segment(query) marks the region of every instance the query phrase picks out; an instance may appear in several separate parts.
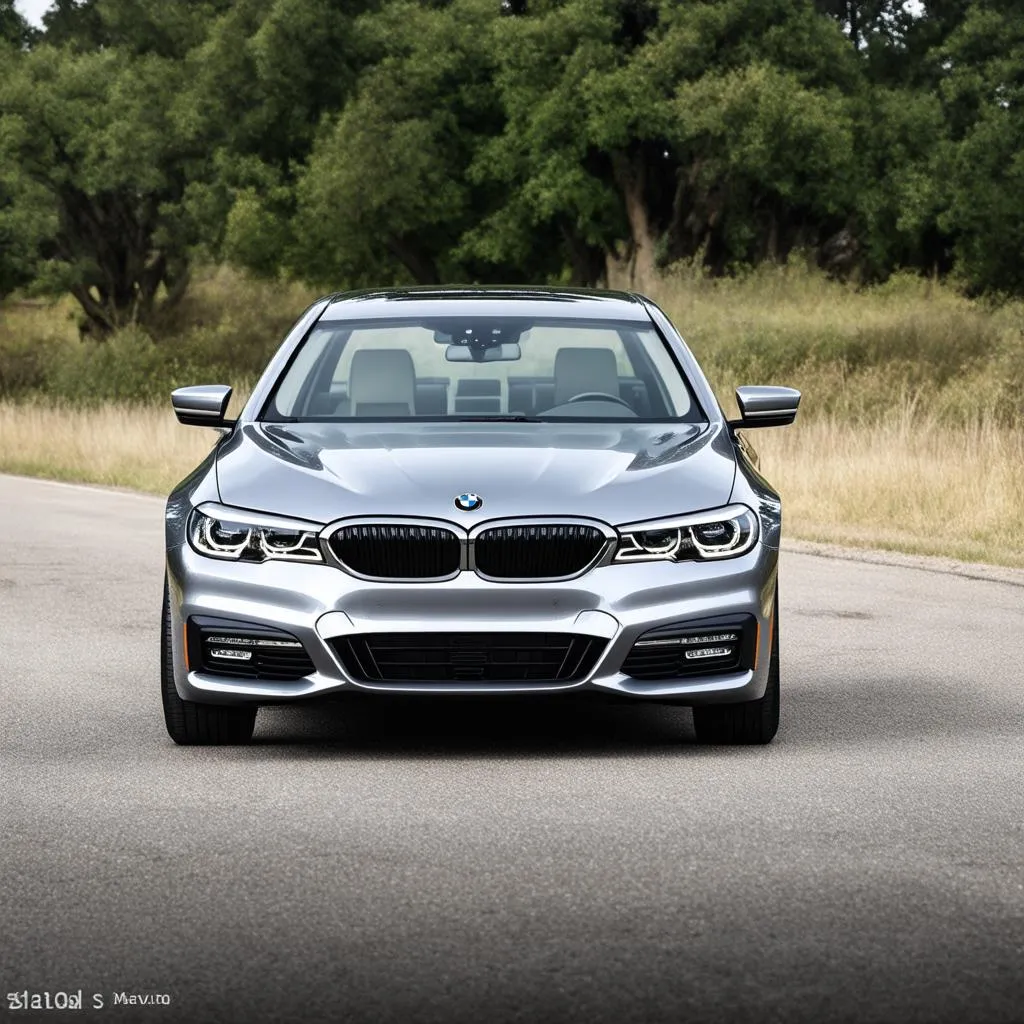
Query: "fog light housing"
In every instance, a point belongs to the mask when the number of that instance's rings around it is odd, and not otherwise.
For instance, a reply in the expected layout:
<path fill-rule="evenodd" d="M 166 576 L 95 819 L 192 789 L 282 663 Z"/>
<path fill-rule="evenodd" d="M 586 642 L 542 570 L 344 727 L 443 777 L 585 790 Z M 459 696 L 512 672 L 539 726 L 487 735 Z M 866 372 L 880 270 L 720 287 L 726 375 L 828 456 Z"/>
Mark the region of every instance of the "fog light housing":
<path fill-rule="evenodd" d="M 656 680 L 741 671 L 754 668 L 757 634 L 757 620 L 752 614 L 718 619 L 671 623 L 646 632 L 635 641 L 621 668 L 623 673 L 639 680 Z"/>
<path fill-rule="evenodd" d="M 204 674 L 281 681 L 295 681 L 312 674 L 316 669 L 305 648 L 298 638 L 282 630 L 258 624 L 205 616 L 193 616 L 188 620 L 189 667 Z"/>

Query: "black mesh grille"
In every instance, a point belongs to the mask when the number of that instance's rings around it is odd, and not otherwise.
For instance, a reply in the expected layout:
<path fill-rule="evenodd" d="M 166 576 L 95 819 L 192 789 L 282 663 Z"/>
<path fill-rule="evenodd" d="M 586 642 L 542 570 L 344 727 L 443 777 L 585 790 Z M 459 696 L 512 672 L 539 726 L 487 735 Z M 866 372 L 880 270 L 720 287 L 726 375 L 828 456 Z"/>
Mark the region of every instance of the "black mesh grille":
<path fill-rule="evenodd" d="M 578 574 L 594 561 L 607 542 L 601 531 L 591 526 L 571 524 L 550 524 L 546 525 L 521 525 L 496 527 L 485 530 L 476 537 L 474 544 L 475 567 L 483 575 L 494 578 L 518 579 L 566 577 Z"/>
<path fill-rule="evenodd" d="M 368 682 L 571 682 L 585 677 L 593 668 L 606 642 L 600 638 L 567 634 L 523 633 L 380 633 L 349 636 L 332 641 L 347 672 L 356 680 Z"/>
<path fill-rule="evenodd" d="M 462 544 L 456 534 L 444 528 L 415 525 L 400 525 L 372 524 L 343 527 L 330 537 L 330 545 L 337 558 L 348 568 L 361 575 L 387 579 L 430 579 L 453 575 L 460 567 Z"/>
<path fill-rule="evenodd" d="M 634 644 L 621 667 L 621 672 L 639 680 L 652 680 L 710 675 L 752 668 L 757 633 L 756 620 L 748 616 L 734 618 L 669 624 L 643 634 Z M 724 654 L 705 657 L 693 655 L 712 650 L 729 650 Z"/>

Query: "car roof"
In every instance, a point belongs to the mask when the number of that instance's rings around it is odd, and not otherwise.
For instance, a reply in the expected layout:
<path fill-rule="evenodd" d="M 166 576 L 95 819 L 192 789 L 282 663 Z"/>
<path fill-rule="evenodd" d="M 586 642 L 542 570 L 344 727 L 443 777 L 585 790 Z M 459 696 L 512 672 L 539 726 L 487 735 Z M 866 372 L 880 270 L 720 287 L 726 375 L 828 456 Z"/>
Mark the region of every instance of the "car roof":
<path fill-rule="evenodd" d="M 530 287 L 453 287 L 426 287 L 359 291 L 328 296 L 328 304 L 321 316 L 322 320 L 399 319 L 438 316 L 481 316 L 584 320 L 632 321 L 649 324 L 651 319 L 642 297 L 631 293 L 598 290 Z"/>

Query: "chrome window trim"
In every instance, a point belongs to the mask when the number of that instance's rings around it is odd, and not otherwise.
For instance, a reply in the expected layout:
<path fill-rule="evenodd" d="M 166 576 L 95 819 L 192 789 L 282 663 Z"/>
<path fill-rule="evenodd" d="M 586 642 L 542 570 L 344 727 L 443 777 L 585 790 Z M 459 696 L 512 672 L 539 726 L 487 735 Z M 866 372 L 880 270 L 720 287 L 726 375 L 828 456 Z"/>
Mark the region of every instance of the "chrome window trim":
<path fill-rule="evenodd" d="M 454 579 L 465 571 L 470 571 L 486 582 L 503 583 L 542 583 L 565 582 L 579 578 L 594 569 L 610 564 L 617 549 L 619 534 L 612 526 L 600 520 L 575 516 L 547 516 L 500 518 L 483 521 L 469 529 L 448 520 L 426 517 L 390 516 L 381 515 L 344 518 L 327 524 L 318 534 L 321 550 L 326 563 L 358 579 L 378 583 L 401 583 L 408 584 L 445 582 Z M 588 526 L 599 529 L 606 541 L 593 559 L 579 571 L 570 575 L 547 577 L 491 577 L 479 571 L 475 565 L 474 550 L 475 541 L 479 535 L 491 529 L 534 525 Z M 354 526 L 393 526 L 398 525 L 426 527 L 445 530 L 455 535 L 460 544 L 460 565 L 454 573 L 438 577 L 381 577 L 362 574 L 347 566 L 335 553 L 329 542 L 333 535 L 344 528 Z"/>

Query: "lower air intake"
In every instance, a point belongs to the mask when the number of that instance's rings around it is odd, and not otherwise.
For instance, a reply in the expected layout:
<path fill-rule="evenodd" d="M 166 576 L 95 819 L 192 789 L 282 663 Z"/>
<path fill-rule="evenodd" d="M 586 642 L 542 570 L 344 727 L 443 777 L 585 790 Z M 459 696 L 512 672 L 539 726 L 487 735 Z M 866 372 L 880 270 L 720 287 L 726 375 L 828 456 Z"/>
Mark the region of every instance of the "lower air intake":
<path fill-rule="evenodd" d="M 370 683 L 428 683 L 459 682 L 530 683 L 571 682 L 583 679 L 591 671 L 606 643 L 603 638 L 559 633 L 472 633 L 378 633 L 347 636 L 332 641 L 347 673 L 358 681 Z"/>

